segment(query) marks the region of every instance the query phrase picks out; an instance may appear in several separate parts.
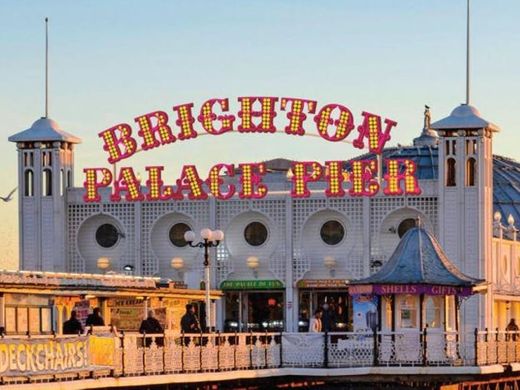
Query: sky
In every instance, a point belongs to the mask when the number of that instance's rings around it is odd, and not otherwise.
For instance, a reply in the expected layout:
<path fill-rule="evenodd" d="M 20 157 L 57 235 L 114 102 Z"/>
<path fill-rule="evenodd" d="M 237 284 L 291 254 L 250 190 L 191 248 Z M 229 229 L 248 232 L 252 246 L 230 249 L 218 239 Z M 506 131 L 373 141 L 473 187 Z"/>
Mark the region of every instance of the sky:
<path fill-rule="evenodd" d="M 49 71 L 49 117 L 57 121 L 64 130 L 83 139 L 75 153 L 76 187 L 83 183 L 82 168 L 108 166 L 98 133 L 118 123 L 132 123 L 136 116 L 162 109 L 173 116 L 172 106 L 193 102 L 196 110 L 210 97 L 229 98 L 232 112 L 238 111 L 237 96 L 298 97 L 317 100 L 319 106 L 329 103 L 343 104 L 351 110 L 357 125 L 364 110 L 398 121 L 389 144 L 410 144 L 422 129 L 424 104 L 431 106 L 433 120 L 440 119 L 465 100 L 465 64 L 466 0 L 350 0 L 292 1 L 276 0 L 220 1 L 44 0 L 0 0 L 0 183 L 0 195 L 4 196 L 18 185 L 16 148 L 6 137 L 28 128 L 44 113 L 44 61 L 45 17 L 49 17 L 50 50 Z M 471 103 L 477 107 L 485 118 L 499 125 L 502 130 L 494 140 L 494 153 L 519 159 L 520 57 L 520 3 L 516 0 L 472 0 L 471 71 Z M 165 165 L 167 179 L 175 179 L 183 164 L 195 164 L 203 176 L 214 163 L 258 162 L 278 157 L 319 161 L 348 159 L 360 153 L 348 143 L 331 143 L 315 137 L 294 138 L 281 135 L 247 135 L 235 133 L 216 137 L 203 137 L 141 153 L 126 161 L 142 173 L 144 165 Z M 18 262 L 18 205 L 16 199 L 8 203 L 0 202 L 0 268 L 16 269 Z"/>

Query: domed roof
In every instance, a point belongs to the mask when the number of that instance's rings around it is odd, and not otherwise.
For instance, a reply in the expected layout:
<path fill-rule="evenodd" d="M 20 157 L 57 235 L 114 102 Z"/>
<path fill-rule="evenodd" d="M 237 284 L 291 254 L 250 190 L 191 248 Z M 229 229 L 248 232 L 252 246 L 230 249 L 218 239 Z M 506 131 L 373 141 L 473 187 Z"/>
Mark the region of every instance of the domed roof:
<path fill-rule="evenodd" d="M 448 117 L 442 119 L 431 124 L 431 128 L 435 130 L 464 129 L 476 129 L 487 128 L 493 131 L 498 131 L 500 130 L 498 126 L 484 119 L 476 107 L 466 104 L 462 104 L 455 108 Z"/>
<path fill-rule="evenodd" d="M 50 141 L 62 141 L 72 143 L 80 143 L 81 139 L 62 130 L 57 122 L 49 118 L 43 117 L 34 122 L 32 126 L 28 129 L 11 136 L 7 139 L 11 142 L 32 142 L 43 141 L 41 142 Z"/>

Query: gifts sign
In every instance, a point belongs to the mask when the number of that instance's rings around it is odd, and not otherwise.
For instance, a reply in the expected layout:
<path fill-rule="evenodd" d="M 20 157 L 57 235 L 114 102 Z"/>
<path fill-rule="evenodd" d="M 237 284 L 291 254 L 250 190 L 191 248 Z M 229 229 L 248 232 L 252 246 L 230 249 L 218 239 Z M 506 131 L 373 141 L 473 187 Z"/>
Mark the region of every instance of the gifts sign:
<path fill-rule="evenodd" d="M 176 119 L 171 119 L 167 111 L 155 111 L 134 118 L 134 127 L 127 123 L 120 123 L 99 133 L 109 165 L 119 163 L 131 157 L 140 150 L 147 151 L 171 144 L 188 142 L 204 134 L 218 136 L 232 132 L 269 134 L 282 132 L 291 137 L 299 137 L 314 133 L 328 142 L 350 141 L 355 148 L 364 149 L 376 156 L 380 156 L 398 122 L 364 111 L 356 121 L 350 109 L 339 103 L 320 105 L 314 100 L 285 97 L 239 97 L 236 115 L 230 112 L 229 98 L 215 98 L 205 101 L 197 111 L 192 103 L 173 106 L 171 114 Z M 85 202 L 101 202 L 100 188 L 112 186 L 111 201 L 117 202 L 123 199 L 127 201 L 203 200 L 211 196 L 222 201 L 237 196 L 242 199 L 263 199 L 269 192 L 268 185 L 261 180 L 267 172 L 265 163 L 243 163 L 239 164 L 217 163 L 202 175 L 194 165 L 184 165 L 175 183 L 168 184 L 163 181 L 164 166 L 147 166 L 144 184 L 131 166 L 122 166 L 113 172 L 107 168 L 85 168 L 84 197 Z M 327 197 L 372 196 L 382 192 L 386 195 L 419 195 L 421 191 L 416 175 L 415 161 L 403 158 L 391 159 L 371 159 L 364 160 L 319 162 L 315 161 L 293 162 L 291 168 L 291 196 L 295 198 L 309 197 L 311 193 L 309 187 L 312 182 L 322 182 L 326 184 L 324 192 Z M 285 116 L 283 129 L 278 129 L 274 120 L 277 115 Z M 238 179 L 233 182 L 225 179 L 234 177 Z"/>

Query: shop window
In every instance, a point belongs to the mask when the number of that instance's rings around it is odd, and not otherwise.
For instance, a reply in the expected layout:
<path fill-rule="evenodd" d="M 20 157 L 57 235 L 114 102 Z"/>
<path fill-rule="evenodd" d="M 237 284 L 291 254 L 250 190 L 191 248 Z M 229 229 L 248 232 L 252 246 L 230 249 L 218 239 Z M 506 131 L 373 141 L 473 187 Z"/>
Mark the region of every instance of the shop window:
<path fill-rule="evenodd" d="M 252 222 L 247 225 L 244 231 L 244 237 L 247 243 L 252 246 L 259 246 L 265 243 L 269 234 L 265 225 L 259 222 Z"/>
<path fill-rule="evenodd" d="M 190 226 L 184 223 L 176 223 L 170 228 L 169 233 L 169 239 L 172 244 L 177 247 L 184 247 L 188 245 L 187 241 L 185 241 L 184 236 L 185 233 L 191 230 Z"/>
<path fill-rule="evenodd" d="M 106 248 L 110 248 L 114 246 L 118 241 L 120 233 L 117 228 L 113 225 L 108 223 L 100 226 L 96 231 L 95 237 L 96 241 L 101 247 Z"/>
<path fill-rule="evenodd" d="M 406 295 L 401 298 L 400 311 L 400 328 L 417 328 L 418 324 L 417 323 L 417 296 L 411 295 Z"/>
<path fill-rule="evenodd" d="M 342 224 L 336 220 L 332 220 L 324 223 L 320 230 L 320 234 L 321 238 L 326 244 L 331 245 L 336 245 L 340 243 L 343 239 L 345 235 L 345 230 Z"/>
<path fill-rule="evenodd" d="M 30 197 L 34 196 L 34 176 L 33 171 L 29 169 L 30 170 L 26 170 L 24 174 L 25 178 L 24 183 L 24 194 L 26 197 Z"/>
<path fill-rule="evenodd" d="M 393 315 L 392 308 L 392 302 L 390 297 L 384 296 L 382 298 L 384 314 L 384 323 L 386 330 L 391 330 L 392 328 L 392 319 Z"/>
<path fill-rule="evenodd" d="M 399 238 L 402 238 L 407 231 L 415 227 L 416 227 L 416 220 L 413 218 L 408 218 L 400 222 L 397 230 Z"/>
<path fill-rule="evenodd" d="M 439 328 L 441 325 L 441 298 L 437 297 L 427 296 L 425 302 L 425 317 L 426 325 L 430 328 Z"/>
<path fill-rule="evenodd" d="M 476 166 L 476 160 L 473 158 L 469 158 L 466 162 L 466 186 L 475 186 Z"/>
<path fill-rule="evenodd" d="M 47 169 L 45 169 L 44 171 L 43 169 L 42 188 L 42 195 L 45 196 L 52 196 L 52 174 L 51 170 Z"/>
<path fill-rule="evenodd" d="M 446 170 L 446 186 L 450 187 L 455 186 L 456 186 L 456 162 L 454 158 L 449 158 L 447 159 Z"/>

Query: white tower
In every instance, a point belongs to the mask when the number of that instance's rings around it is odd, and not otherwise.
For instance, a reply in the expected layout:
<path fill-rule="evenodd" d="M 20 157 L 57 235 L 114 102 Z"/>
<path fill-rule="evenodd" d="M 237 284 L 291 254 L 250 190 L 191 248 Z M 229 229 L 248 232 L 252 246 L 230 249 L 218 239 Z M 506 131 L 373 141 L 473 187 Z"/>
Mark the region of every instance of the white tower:
<path fill-rule="evenodd" d="M 491 280 L 491 255 L 493 212 L 493 168 L 492 137 L 494 133 L 499 131 L 499 127 L 483 119 L 477 109 L 467 104 L 463 104 L 453 110 L 449 116 L 432 124 L 431 127 L 437 131 L 439 136 L 439 216 L 439 239 L 446 253 L 464 273 L 480 279 Z M 483 328 L 491 325 L 490 311 L 492 306 L 492 302 L 484 303 L 490 295 L 473 298 L 462 306 L 462 316 L 467 332 L 477 327 Z"/>
<path fill-rule="evenodd" d="M 65 253 L 66 235 L 66 192 L 67 188 L 73 187 L 74 165 L 73 146 L 82 140 L 61 130 L 58 124 L 49 118 L 40 118 L 28 129 L 9 137 L 9 141 L 17 143 L 18 157 L 19 216 L 20 270 L 66 271 Z"/>

